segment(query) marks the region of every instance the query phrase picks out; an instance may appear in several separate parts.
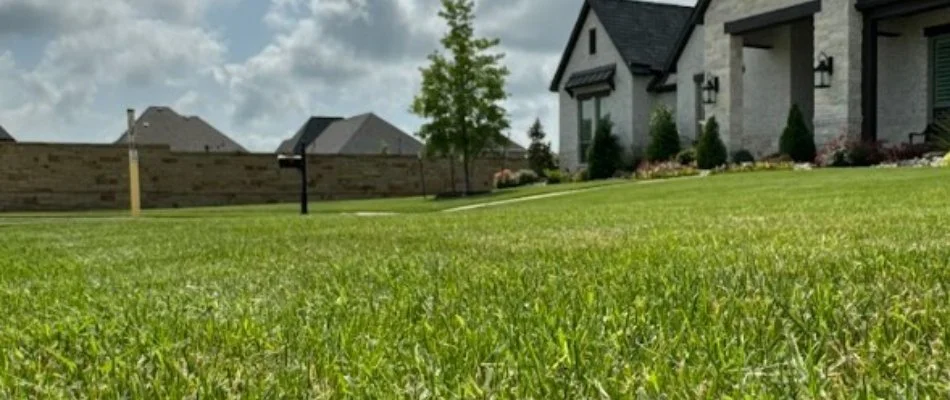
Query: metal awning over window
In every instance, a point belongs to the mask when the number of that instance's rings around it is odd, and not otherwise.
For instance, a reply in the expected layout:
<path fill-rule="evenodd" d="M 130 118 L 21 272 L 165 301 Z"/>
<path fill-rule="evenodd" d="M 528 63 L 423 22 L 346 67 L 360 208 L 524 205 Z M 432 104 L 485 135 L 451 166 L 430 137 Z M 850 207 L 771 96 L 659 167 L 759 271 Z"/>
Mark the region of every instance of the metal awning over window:
<path fill-rule="evenodd" d="M 602 85 L 608 85 L 611 91 L 614 89 L 614 79 L 616 71 L 616 64 L 612 64 L 576 72 L 570 75 L 565 85 L 565 89 L 573 96 L 576 89 L 593 86 Z"/>

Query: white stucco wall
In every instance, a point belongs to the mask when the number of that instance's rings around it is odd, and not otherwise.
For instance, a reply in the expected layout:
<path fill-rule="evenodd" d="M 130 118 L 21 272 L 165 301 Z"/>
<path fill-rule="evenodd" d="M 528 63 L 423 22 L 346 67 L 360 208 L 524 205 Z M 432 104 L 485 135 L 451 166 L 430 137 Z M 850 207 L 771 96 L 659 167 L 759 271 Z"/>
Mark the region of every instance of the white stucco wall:
<path fill-rule="evenodd" d="M 772 47 L 764 49 L 746 47 L 743 52 L 743 60 L 745 71 L 743 77 L 743 128 L 742 135 L 733 139 L 734 150 L 745 149 L 750 151 L 758 158 L 776 151 L 781 133 L 786 123 L 786 116 L 791 105 L 791 67 L 790 30 L 788 26 L 781 26 L 760 34 L 754 39 Z"/>
<path fill-rule="evenodd" d="M 883 32 L 899 34 L 899 37 L 879 36 L 878 123 L 878 139 L 893 145 L 907 142 L 909 133 L 922 131 L 929 121 L 931 87 L 930 66 L 931 48 L 930 38 L 924 37 L 923 28 L 950 22 L 950 10 L 938 10 L 914 16 L 881 22 L 879 29 Z"/>
<path fill-rule="evenodd" d="M 677 86 L 676 99 L 676 121 L 681 137 L 692 141 L 698 139 L 699 134 L 697 124 L 697 102 L 701 102 L 703 98 L 697 98 L 696 84 L 694 80 L 694 75 L 704 73 L 704 27 L 700 25 L 695 28 L 677 62 L 677 73 L 675 82 Z M 684 146 L 689 144 L 684 142 Z"/>
<path fill-rule="evenodd" d="M 633 96 L 634 86 L 633 77 L 616 48 L 610 40 L 595 13 L 591 11 L 588 15 L 571 55 L 560 83 L 559 100 L 560 143 L 559 154 L 562 167 L 569 170 L 576 170 L 581 166 L 579 161 L 577 99 L 571 96 L 562 88 L 572 73 L 613 63 L 617 64 L 614 92 L 601 101 L 601 109 L 603 114 L 609 113 L 614 124 L 614 131 L 625 148 L 629 148 L 633 142 Z M 592 29 L 597 29 L 597 54 L 589 54 L 589 47 L 588 33 Z"/>

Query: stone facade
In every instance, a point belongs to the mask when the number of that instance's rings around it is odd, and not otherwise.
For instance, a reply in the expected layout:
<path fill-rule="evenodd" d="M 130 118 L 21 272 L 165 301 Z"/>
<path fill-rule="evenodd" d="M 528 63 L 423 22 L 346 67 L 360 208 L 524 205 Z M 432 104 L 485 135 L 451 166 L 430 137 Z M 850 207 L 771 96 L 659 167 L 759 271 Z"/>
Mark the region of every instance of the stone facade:
<path fill-rule="evenodd" d="M 124 146 L 61 144 L 24 144 L 0 143 L 0 211 L 119 209 L 128 208 L 128 151 Z M 139 149 L 143 208 L 163 208 L 292 202 L 298 200 L 300 180 L 298 171 L 279 169 L 273 154 L 219 154 L 171 152 L 167 147 L 146 146 Z M 445 160 L 420 162 L 416 157 L 398 156 L 308 156 L 310 196 L 315 200 L 410 196 L 423 194 L 422 180 L 424 175 L 426 193 L 451 191 L 453 170 Z M 528 167 L 525 159 L 481 159 L 474 163 L 473 190 L 491 189 L 493 173 L 502 168 L 519 169 Z M 462 167 L 457 164 L 454 169 L 456 191 L 462 188 Z"/>

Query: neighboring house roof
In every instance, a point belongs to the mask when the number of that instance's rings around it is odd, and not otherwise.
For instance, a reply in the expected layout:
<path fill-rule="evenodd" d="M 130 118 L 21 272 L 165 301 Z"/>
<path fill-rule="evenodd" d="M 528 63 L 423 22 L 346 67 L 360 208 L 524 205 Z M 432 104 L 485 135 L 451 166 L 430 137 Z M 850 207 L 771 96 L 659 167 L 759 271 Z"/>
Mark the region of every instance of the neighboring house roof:
<path fill-rule="evenodd" d="M 626 65 L 633 74 L 644 75 L 662 71 L 679 34 L 692 14 L 692 7 L 642 1 L 620 0 L 585 0 L 549 90 L 557 92 L 559 85 L 588 15 L 591 10 L 595 13 L 606 31 L 607 35 L 620 53 Z"/>
<path fill-rule="evenodd" d="M 191 152 L 248 152 L 243 147 L 198 117 L 194 116 L 185 117 L 180 115 L 169 107 L 152 107 L 148 108 L 135 122 L 135 144 L 158 145 L 168 145 L 172 151 Z M 127 143 L 129 133 L 125 131 L 115 144 Z"/>
<path fill-rule="evenodd" d="M 296 133 L 293 137 L 282 142 L 278 148 L 276 153 L 283 154 L 296 154 L 300 152 L 301 148 L 305 148 L 311 143 L 332 124 L 343 119 L 342 117 L 311 117 Z"/>
<path fill-rule="evenodd" d="M 14 137 L 1 126 L 0 127 L 0 142 L 14 142 L 16 141 Z"/>
<path fill-rule="evenodd" d="M 417 155 L 422 148 L 422 143 L 410 135 L 406 133 L 372 113 L 368 113 L 350 118 L 333 122 L 322 133 L 317 136 L 307 148 L 307 153 L 318 154 L 336 154 L 359 155 L 379 154 L 408 155 Z"/>

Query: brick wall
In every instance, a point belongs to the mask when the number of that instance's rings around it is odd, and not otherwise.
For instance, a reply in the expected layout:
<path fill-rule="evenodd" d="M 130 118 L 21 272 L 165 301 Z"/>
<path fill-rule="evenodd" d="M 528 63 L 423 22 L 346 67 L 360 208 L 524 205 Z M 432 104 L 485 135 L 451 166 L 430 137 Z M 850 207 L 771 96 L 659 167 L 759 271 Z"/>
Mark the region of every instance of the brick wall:
<path fill-rule="evenodd" d="M 128 207 L 128 156 L 126 147 L 111 145 L 0 143 L 0 211 L 111 209 Z M 143 208 L 163 208 L 292 202 L 299 197 L 299 172 L 279 169 L 274 154 L 215 154 L 171 152 L 167 147 L 144 146 L 139 149 Z M 422 166 L 416 157 L 398 156 L 308 156 L 310 197 L 315 200 L 411 196 L 423 194 L 422 176 L 428 193 L 451 191 L 450 166 L 446 160 L 426 161 Z M 473 190 L 486 190 L 490 188 L 493 173 L 504 165 L 513 169 L 526 168 L 526 160 L 481 159 L 475 162 L 473 176 Z M 455 164 L 456 190 L 462 189 L 462 167 Z"/>

